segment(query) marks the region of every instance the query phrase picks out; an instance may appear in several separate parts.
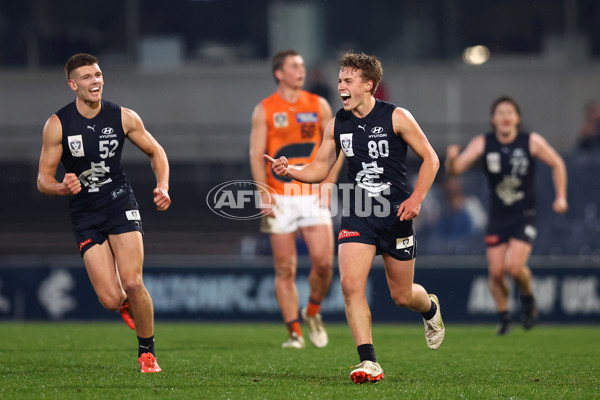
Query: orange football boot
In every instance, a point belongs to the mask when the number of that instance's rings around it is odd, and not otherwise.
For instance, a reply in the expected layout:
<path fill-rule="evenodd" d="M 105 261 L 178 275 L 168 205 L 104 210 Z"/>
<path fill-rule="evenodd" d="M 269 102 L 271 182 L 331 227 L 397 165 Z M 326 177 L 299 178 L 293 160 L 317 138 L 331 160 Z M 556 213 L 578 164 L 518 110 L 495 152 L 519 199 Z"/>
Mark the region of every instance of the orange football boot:
<path fill-rule="evenodd" d="M 135 331 L 135 326 L 131 315 L 130 304 L 127 300 L 122 304 L 122 305 L 119 310 L 120 314 L 122 318 L 128 326 L 130 328 Z"/>
<path fill-rule="evenodd" d="M 159 366 L 155 357 L 153 354 L 148 352 L 149 353 L 144 353 L 140 356 L 138 360 L 140 367 L 141 373 L 157 373 L 163 371 Z"/>

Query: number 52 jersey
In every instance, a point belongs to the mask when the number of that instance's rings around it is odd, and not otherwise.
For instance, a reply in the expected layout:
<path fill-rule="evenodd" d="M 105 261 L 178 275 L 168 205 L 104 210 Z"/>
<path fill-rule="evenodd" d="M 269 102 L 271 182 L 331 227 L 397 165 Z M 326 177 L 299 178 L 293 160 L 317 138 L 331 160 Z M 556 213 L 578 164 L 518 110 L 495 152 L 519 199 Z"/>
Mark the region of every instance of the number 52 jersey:
<path fill-rule="evenodd" d="M 82 190 L 79 194 L 70 197 L 69 202 L 70 211 L 74 212 L 93 209 L 101 207 L 122 194 L 117 192 L 125 190 L 129 187 L 127 178 L 122 168 L 121 157 L 125 135 L 122 125 L 121 106 L 105 101 L 101 101 L 101 110 L 93 119 L 84 118 L 78 111 L 75 102 L 70 103 L 56 113 L 60 120 L 62 127 L 62 140 L 63 150 L 61 161 L 67 173 L 75 173 L 81 182 Z"/>

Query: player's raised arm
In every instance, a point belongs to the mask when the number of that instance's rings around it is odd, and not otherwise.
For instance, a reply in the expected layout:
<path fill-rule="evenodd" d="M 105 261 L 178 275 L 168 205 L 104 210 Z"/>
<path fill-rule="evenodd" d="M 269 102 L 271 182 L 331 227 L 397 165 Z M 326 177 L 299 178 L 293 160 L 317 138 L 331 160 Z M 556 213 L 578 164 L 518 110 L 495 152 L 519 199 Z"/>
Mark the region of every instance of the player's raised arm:
<path fill-rule="evenodd" d="M 272 167 L 275 174 L 288 177 L 306 183 L 321 183 L 326 179 L 336 161 L 338 155 L 333 134 L 335 119 L 332 119 L 328 124 L 325 130 L 322 144 L 317 153 L 313 162 L 301 166 L 295 165 L 289 165 L 288 160 L 283 156 L 276 160 L 265 154 L 264 157 L 272 163 Z"/>
<path fill-rule="evenodd" d="M 61 195 L 75 195 L 81 191 L 81 184 L 75 173 L 66 173 L 62 182 L 58 182 L 55 177 L 62 154 L 62 126 L 60 120 L 55 113 L 47 121 L 43 129 L 43 143 L 39 163 L 37 182 L 37 187 L 39 191 L 45 194 L 54 196 Z"/>
<path fill-rule="evenodd" d="M 171 202 L 168 192 L 169 188 L 169 165 L 167 156 L 163 148 L 150 133 L 146 130 L 142 120 L 135 111 L 122 107 L 122 118 L 124 131 L 128 138 L 132 142 L 150 158 L 152 168 L 154 172 L 157 182 L 156 187 L 153 191 L 154 199 L 157 209 L 161 211 L 165 210 L 170 206 Z"/>
<path fill-rule="evenodd" d="M 445 168 L 446 172 L 450 175 L 460 175 L 472 166 L 473 163 L 483 155 L 485 148 L 485 137 L 482 135 L 478 135 L 470 141 L 466 148 L 461 153 L 459 145 L 452 145 L 448 146 L 446 151 Z"/>

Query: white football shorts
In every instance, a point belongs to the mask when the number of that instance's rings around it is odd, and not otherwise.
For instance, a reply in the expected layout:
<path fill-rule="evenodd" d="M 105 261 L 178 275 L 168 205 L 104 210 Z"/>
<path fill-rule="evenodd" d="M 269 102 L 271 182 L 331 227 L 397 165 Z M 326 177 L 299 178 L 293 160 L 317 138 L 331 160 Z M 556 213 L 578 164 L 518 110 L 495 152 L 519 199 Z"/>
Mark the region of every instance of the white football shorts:
<path fill-rule="evenodd" d="M 319 225 L 332 225 L 331 213 L 329 209 L 321 206 L 319 197 L 318 195 L 298 196 L 287 196 L 279 195 L 277 205 L 268 217 L 263 215 L 261 222 L 260 231 L 265 233 L 274 234 L 290 233 L 295 232 L 301 227 Z"/>

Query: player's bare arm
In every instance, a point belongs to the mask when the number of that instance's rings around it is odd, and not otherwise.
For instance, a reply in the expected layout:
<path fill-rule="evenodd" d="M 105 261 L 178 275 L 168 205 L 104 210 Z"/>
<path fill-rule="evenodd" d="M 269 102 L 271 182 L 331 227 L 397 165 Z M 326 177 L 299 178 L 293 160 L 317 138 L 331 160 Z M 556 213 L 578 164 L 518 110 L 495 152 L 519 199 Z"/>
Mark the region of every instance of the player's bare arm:
<path fill-rule="evenodd" d="M 169 187 L 169 163 L 164 149 L 146 129 L 140 117 L 135 111 L 122 107 L 122 120 L 124 132 L 129 139 L 134 144 L 149 157 L 153 171 L 155 175 L 157 183 L 156 188 L 153 190 L 154 200 L 158 210 L 163 211 L 169 208 L 171 201 L 168 193 Z"/>
<path fill-rule="evenodd" d="M 410 112 L 401 108 L 396 108 L 392 116 L 393 125 L 395 133 L 401 136 L 404 140 L 422 161 L 419 171 L 417 181 L 410 197 L 400 205 L 397 215 L 399 216 L 401 221 L 406 220 L 410 220 L 418 216 L 420 212 L 421 204 L 425 198 L 428 191 L 433 183 L 439 167 L 439 158 L 429 142 L 427 138 Z"/>
<path fill-rule="evenodd" d="M 282 176 L 286 176 L 304 183 L 321 183 L 326 179 L 334 165 L 338 155 L 336 150 L 336 146 L 334 138 L 334 127 L 335 119 L 332 119 L 328 124 L 325 130 L 322 144 L 317 153 L 313 162 L 301 166 L 293 165 L 289 165 L 287 158 L 283 156 L 276 160 L 265 154 L 266 159 L 272 162 L 272 167 L 275 174 Z"/>
<path fill-rule="evenodd" d="M 332 185 L 338 181 L 339 174 L 343 166 L 344 160 L 343 154 L 340 150 L 340 154 L 336 162 L 329 173 L 326 179 L 320 184 L 320 193 L 321 205 L 326 208 L 329 208 L 331 204 L 331 195 Z M 328 124 L 332 118 L 332 111 L 330 105 L 324 98 L 320 97 L 319 99 L 321 115 L 321 120 L 320 124 L 322 133 L 324 132 Z"/>
<path fill-rule="evenodd" d="M 446 150 L 445 169 L 448 174 L 453 176 L 461 174 L 471 167 L 475 161 L 479 159 L 483 154 L 485 150 L 485 137 L 482 135 L 478 135 L 470 141 L 465 149 L 461 154 L 459 145 L 449 145 Z"/>
<path fill-rule="evenodd" d="M 553 203 L 553 210 L 558 213 L 563 214 L 568 210 L 567 195 L 567 176 L 566 167 L 563 159 L 547 141 L 540 135 L 536 133 L 532 133 L 530 136 L 530 147 L 531 155 L 539 159 L 546 164 L 552 169 L 552 174 L 555 191 L 555 199 Z"/>
<path fill-rule="evenodd" d="M 267 181 L 266 167 L 264 156 L 267 149 L 267 127 L 265 110 L 261 102 L 255 108 L 252 115 L 252 125 L 250 137 L 249 156 L 252 176 L 254 181 L 261 184 L 266 185 Z M 261 194 L 261 212 L 268 217 L 275 217 L 271 212 L 273 197 L 262 188 L 265 186 L 257 185 L 257 189 Z"/>
<path fill-rule="evenodd" d="M 332 119 L 332 111 L 330 106 L 328 102 L 324 98 L 320 97 L 319 100 L 321 115 L 321 122 L 320 124 L 322 132 L 325 132 L 329 123 Z M 343 163 L 343 157 L 339 157 L 333 167 L 330 171 L 327 177 L 322 183 L 336 183 Z M 323 140 L 326 138 L 323 134 Z"/>
<path fill-rule="evenodd" d="M 43 143 L 39 163 L 37 183 L 38 190 L 44 194 L 56 196 L 61 195 L 73 195 L 78 194 L 81 190 L 81 183 L 75 173 L 66 173 L 62 182 L 58 182 L 55 177 L 62 154 L 62 126 L 59 117 L 54 114 L 47 121 L 43 129 Z"/>

